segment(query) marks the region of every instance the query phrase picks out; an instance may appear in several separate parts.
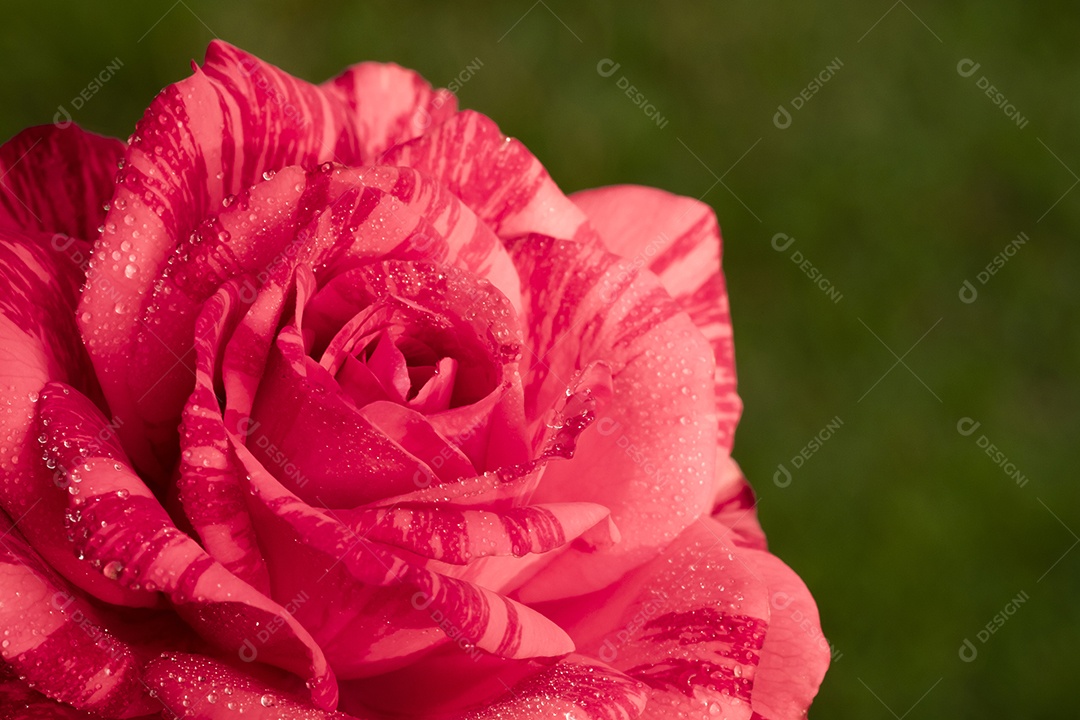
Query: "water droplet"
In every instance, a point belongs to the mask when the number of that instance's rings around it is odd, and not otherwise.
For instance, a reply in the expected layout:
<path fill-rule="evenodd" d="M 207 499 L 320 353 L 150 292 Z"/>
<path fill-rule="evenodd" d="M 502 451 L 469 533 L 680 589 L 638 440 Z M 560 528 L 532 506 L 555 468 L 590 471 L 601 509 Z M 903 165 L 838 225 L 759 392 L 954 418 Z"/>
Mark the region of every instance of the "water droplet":
<path fill-rule="evenodd" d="M 269 181 L 275 176 L 276 172 L 273 170 L 267 170 L 262 175 L 264 180 Z"/>
<path fill-rule="evenodd" d="M 124 271 L 125 277 L 129 278 L 133 278 L 137 273 L 138 269 L 136 265 L 130 263 L 126 265 Z"/>
<path fill-rule="evenodd" d="M 260 702 L 263 707 L 272 707 L 275 703 L 274 697 L 269 694 L 265 694 L 260 697 Z"/>
<path fill-rule="evenodd" d="M 103 569 L 103 574 L 111 580 L 116 580 L 120 575 L 123 570 L 123 564 L 114 560 L 107 563 Z"/>

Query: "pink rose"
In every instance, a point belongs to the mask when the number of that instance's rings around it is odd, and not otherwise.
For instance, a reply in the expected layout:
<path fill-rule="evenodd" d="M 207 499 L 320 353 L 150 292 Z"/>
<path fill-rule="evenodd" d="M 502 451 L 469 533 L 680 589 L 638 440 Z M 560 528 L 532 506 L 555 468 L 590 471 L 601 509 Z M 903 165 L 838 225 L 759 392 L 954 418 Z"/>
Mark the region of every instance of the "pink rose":
<path fill-rule="evenodd" d="M 399 66 L 363 63 L 322 85 L 311 85 L 218 41 L 193 76 L 162 91 L 125 144 L 72 127 L 31 127 L 0 148 L 0 367 L 5 405 L 0 415 L 0 613 L 3 717 L 369 718 L 373 717 L 802 718 L 829 663 L 813 599 L 798 577 L 766 549 L 749 486 L 728 454 L 740 410 L 717 223 L 708 206 L 646 187 L 613 187 L 564 196 L 535 157 L 482 114 L 457 110 L 454 96 Z"/>

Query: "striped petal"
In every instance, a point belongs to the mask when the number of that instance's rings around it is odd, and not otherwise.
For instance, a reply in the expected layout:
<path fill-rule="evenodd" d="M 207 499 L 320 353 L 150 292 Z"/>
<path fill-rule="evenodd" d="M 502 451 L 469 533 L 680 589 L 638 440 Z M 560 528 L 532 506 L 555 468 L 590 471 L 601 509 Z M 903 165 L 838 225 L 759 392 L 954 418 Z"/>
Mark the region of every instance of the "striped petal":
<path fill-rule="evenodd" d="M 564 503 L 547 505 L 536 505 L 499 512 L 419 507 L 342 511 L 337 514 L 357 535 L 373 541 L 407 550 L 423 557 L 454 564 L 466 564 L 482 557 L 501 555 L 519 557 L 532 553 L 545 553 L 565 545 L 605 519 L 609 512 L 602 506 L 585 503 Z"/>
<path fill-rule="evenodd" d="M 390 148 L 420 135 L 432 125 L 436 125 L 453 116 L 457 108 L 456 96 L 446 89 L 434 90 L 418 73 L 391 63 L 364 62 L 353 66 L 337 77 L 319 86 L 328 94 L 337 98 L 350 110 L 350 121 L 361 141 L 357 153 L 364 164 L 383 164 L 379 158 Z M 353 154 L 350 148 L 343 148 L 335 154 L 342 157 Z"/>
<path fill-rule="evenodd" d="M 603 587 L 654 555 L 712 505 L 716 451 L 716 425 L 711 348 L 695 326 L 654 277 L 598 247 L 537 236 L 519 240 L 510 247 L 522 279 L 531 365 L 525 375 L 526 416 L 539 424 L 581 369 L 600 362 L 610 373 L 610 401 L 597 405 L 595 423 L 582 433 L 572 462 L 550 464 L 534 496 L 534 502 L 573 501 L 595 502 L 609 507 L 623 538 L 619 544 L 589 552 L 568 550 L 518 592 L 528 602 L 586 593 Z"/>
<path fill-rule="evenodd" d="M 760 550 L 767 550 L 767 544 L 764 532 L 761 527 L 756 514 L 757 499 L 750 485 L 736 462 L 727 454 L 718 454 L 717 460 L 716 481 L 717 490 L 710 515 L 717 521 L 731 529 L 733 542 L 737 545 Z"/>
<path fill-rule="evenodd" d="M 291 720 L 359 720 L 343 713 L 315 707 L 306 700 L 302 686 L 279 674 L 272 675 L 264 672 L 259 676 L 205 656 L 166 652 L 148 664 L 146 682 L 157 701 L 162 716 L 190 720 L 278 720 L 285 717 Z"/>
<path fill-rule="evenodd" d="M 0 413 L 0 504 L 18 524 L 31 545 L 65 578 L 100 599 L 119 605 L 142 606 L 154 604 L 152 595 L 114 586 L 74 557 L 71 546 L 56 529 L 63 526 L 67 506 L 66 479 L 41 461 L 41 450 L 34 421 L 37 400 L 45 384 L 53 380 L 64 381 L 93 396 L 98 394 L 89 361 L 79 339 L 72 311 L 81 273 L 66 253 L 0 229 L 0 375 L 5 380 L 4 399 L 8 412 Z"/>
<path fill-rule="evenodd" d="M 262 592 L 268 593 L 269 587 L 266 568 L 246 506 L 246 486 L 242 483 L 221 418 L 214 382 L 219 372 L 216 362 L 221 355 L 224 343 L 244 306 L 237 283 L 228 283 L 205 306 L 196 328 L 196 386 L 184 409 L 181 436 L 182 453 L 177 483 L 178 495 L 186 517 L 198 534 L 207 553 L 235 575 Z"/>
<path fill-rule="evenodd" d="M 232 575 L 175 527 L 150 490 L 129 466 L 115 436 L 97 409 L 84 396 L 59 383 L 52 383 L 43 390 L 39 408 L 39 421 L 49 459 L 62 469 L 70 483 L 71 500 L 67 517 L 67 532 L 79 557 L 110 581 L 134 589 L 163 592 L 178 611 L 201 635 L 227 652 L 242 654 L 266 623 L 273 623 L 279 630 L 257 646 L 258 658 L 309 680 L 313 702 L 322 707 L 332 707 L 336 700 L 335 679 L 317 645 L 290 613 Z"/>
<path fill-rule="evenodd" d="M 767 582 L 731 543 L 725 528 L 708 519 L 690 525 L 659 557 L 632 572 L 611 589 L 588 596 L 541 606 L 572 634 L 582 653 L 598 658 L 648 687 L 648 703 L 642 718 L 670 720 L 687 717 L 714 716 L 750 720 L 751 702 L 769 628 L 770 610 Z"/>
<path fill-rule="evenodd" d="M 3 639 L 0 655 L 26 684 L 48 697 L 77 709 L 109 716 L 148 714 L 153 708 L 141 685 L 140 662 L 130 646 L 111 633 L 112 629 L 99 612 L 46 566 L 4 514 L 0 512 L 0 625 Z M 12 708 L 0 697 L 5 709 Z"/>
<path fill-rule="evenodd" d="M 662 285 L 690 317 L 712 346 L 716 362 L 715 373 L 719 442 L 722 451 L 730 452 L 742 404 L 736 392 L 735 358 L 728 298 L 721 266 L 721 240 L 719 227 L 712 209 L 699 201 L 643 186 L 615 186 L 575 193 L 571 199 L 582 210 L 599 233 L 607 249 L 629 261 L 635 267 L 646 268 L 658 277 Z"/>
<path fill-rule="evenodd" d="M 531 233 L 540 233 L 562 238 L 584 239 L 594 237 L 584 215 L 559 189 L 538 159 L 520 141 L 504 136 L 492 120 L 475 111 L 462 111 L 418 138 L 390 150 L 385 157 L 386 164 L 412 167 L 435 178 L 458 197 L 504 240 Z"/>
<path fill-rule="evenodd" d="M 100 720 L 100 715 L 76 709 L 69 705 L 60 703 L 28 687 L 24 681 L 20 681 L 9 668 L 0 665 L 0 708 L 3 708 L 2 720 Z"/>
<path fill-rule="evenodd" d="M 23 231 L 59 234 L 90 241 L 96 238 L 105 215 L 103 206 L 112 196 L 117 163 L 126 149 L 122 142 L 85 131 L 74 124 L 63 126 L 49 125 L 26 129 L 0 147 L 0 226 Z"/>
<path fill-rule="evenodd" d="M 640 683 L 602 663 L 579 655 L 575 655 L 522 680 L 484 707 L 455 716 L 455 720 L 501 720 L 508 717 L 517 720 L 545 720 L 549 718 L 572 718 L 576 720 L 631 720 L 640 717 L 646 704 L 647 696 Z"/>
<path fill-rule="evenodd" d="M 769 626 L 754 683 L 752 702 L 755 720 L 784 720 L 788 718 L 803 718 L 817 692 L 831 660 L 831 647 L 822 632 L 817 608 L 812 595 L 797 574 L 777 557 L 765 552 L 747 549 L 737 553 L 753 572 L 764 581 L 768 589 L 771 612 Z"/>

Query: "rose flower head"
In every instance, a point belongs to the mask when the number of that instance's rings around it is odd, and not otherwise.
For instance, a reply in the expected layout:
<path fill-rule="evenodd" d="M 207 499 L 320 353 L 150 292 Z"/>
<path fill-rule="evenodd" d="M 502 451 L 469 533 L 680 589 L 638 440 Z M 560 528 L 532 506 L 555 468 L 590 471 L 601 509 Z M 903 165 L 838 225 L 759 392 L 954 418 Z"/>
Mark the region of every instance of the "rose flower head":
<path fill-rule="evenodd" d="M 0 707 L 12 718 L 569 718 L 586 719 L 712 717 L 786 719 L 803 717 L 829 663 L 814 601 L 795 573 L 766 550 L 751 490 L 729 454 L 740 410 L 718 225 L 707 205 L 650 188 L 619 185 L 565 196 L 534 155 L 481 113 L 458 110 L 454 95 L 393 64 L 362 63 L 317 86 L 217 40 L 192 76 L 161 91 L 124 143 L 65 123 L 27 129 L 0 147 L 0 387 L 0 533 Z"/>

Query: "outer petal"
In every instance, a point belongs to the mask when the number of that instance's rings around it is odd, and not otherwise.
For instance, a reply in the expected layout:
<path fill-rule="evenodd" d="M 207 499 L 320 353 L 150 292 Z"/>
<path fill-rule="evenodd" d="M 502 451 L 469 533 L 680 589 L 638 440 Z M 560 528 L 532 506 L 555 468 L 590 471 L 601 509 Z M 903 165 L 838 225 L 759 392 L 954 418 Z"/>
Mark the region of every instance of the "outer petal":
<path fill-rule="evenodd" d="M 738 464 L 727 454 L 719 454 L 717 458 L 716 485 L 717 489 L 711 514 L 714 519 L 732 530 L 732 541 L 737 545 L 762 550 L 768 549 L 766 539 L 756 515 L 757 500 L 751 487 L 745 478 Z"/>
<path fill-rule="evenodd" d="M 129 645 L 111 634 L 95 609 L 45 566 L 4 514 L 0 513 L 0 624 L 3 640 L 0 654 L 22 679 L 47 696 L 80 709 L 110 716 L 128 716 L 148 713 L 153 709 L 140 684 L 140 662 Z"/>
<path fill-rule="evenodd" d="M 658 558 L 631 573 L 610 589 L 591 596 L 554 603 L 542 607 L 573 635 L 582 652 L 601 659 L 649 686 L 649 700 L 644 717 L 660 720 L 717 715 L 737 720 L 749 720 L 752 711 L 750 701 L 768 625 L 769 607 L 766 586 L 734 552 L 721 526 L 704 519 L 688 527 Z"/>
<path fill-rule="evenodd" d="M 351 110 L 350 119 L 362 144 L 358 152 L 365 164 L 382 164 L 379 159 L 385 151 L 395 145 L 420 135 L 433 125 L 439 124 L 453 115 L 457 105 L 456 98 L 450 91 L 443 89 L 434 90 L 419 74 L 392 63 L 365 62 L 352 67 L 336 78 L 320 85 L 328 94 L 337 97 Z M 340 151 L 338 155 L 350 154 Z"/>
<path fill-rule="evenodd" d="M 791 570 L 769 553 L 735 546 L 732 531 L 707 517 L 688 527 L 658 558 L 627 575 L 616 586 L 590 596 L 541 605 L 541 609 L 569 630 L 581 652 L 595 656 L 650 686 L 650 696 L 644 717 L 662 719 L 717 715 L 740 720 L 762 717 L 786 720 L 803 719 L 828 663 L 828 647 L 821 636 L 812 597 Z"/>
<path fill-rule="evenodd" d="M 754 683 L 752 706 L 756 718 L 763 720 L 800 720 L 804 718 L 831 661 L 831 649 L 821 630 L 817 607 L 808 589 L 796 573 L 775 556 L 764 552 L 747 549 L 738 552 L 739 557 L 764 579 L 768 586 L 771 609 L 770 623 Z"/>
<path fill-rule="evenodd" d="M 493 121 L 480 113 L 464 110 L 425 134 L 388 152 L 385 163 L 409 166 L 435 177 L 455 194 L 504 240 L 530 233 L 539 233 L 564 238 L 593 238 L 592 231 L 581 212 L 562 193 L 539 161 L 518 141 L 504 136 Z"/>
<path fill-rule="evenodd" d="M 33 231 L 62 234 L 91 241 L 97 237 L 105 215 L 103 205 L 112 195 L 117 164 L 126 148 L 119 140 L 103 137 L 70 124 L 62 128 L 54 125 L 41 126 L 25 129 L 0 148 L 0 225 L 28 232 Z"/>
<path fill-rule="evenodd" d="M 536 493 L 535 502 L 586 501 L 608 506 L 623 538 L 619 544 L 587 553 L 570 549 L 518 592 L 526 602 L 586 593 L 603 587 L 662 550 L 686 526 L 711 506 L 716 454 L 712 353 L 706 341 L 651 274 L 637 269 L 594 246 L 531 236 L 511 245 L 524 288 L 531 366 L 525 376 L 527 417 L 542 423 L 541 411 L 554 405 L 582 370 L 599 361 L 611 370 L 611 401 L 596 408 L 597 421 L 582 434 L 572 462 L 550 464 Z"/>
<path fill-rule="evenodd" d="M 72 311 L 81 272 L 65 255 L 0 229 L 0 375 L 7 412 L 0 414 L 0 504 L 17 523 L 33 547 L 44 556 L 49 565 L 80 587 L 108 602 L 126 605 L 149 605 L 154 601 L 150 594 L 114 586 L 74 557 L 70 543 L 59 532 L 67 505 L 66 481 L 41 462 L 41 452 L 34 423 L 35 403 L 45 384 L 52 380 L 65 381 L 92 395 L 96 395 L 96 385 L 76 329 Z"/>
<path fill-rule="evenodd" d="M 678 302 L 713 346 L 716 362 L 715 372 L 719 443 L 723 451 L 730 452 L 742 405 L 736 391 L 735 357 L 727 292 L 721 266 L 721 240 L 719 228 L 712 208 L 696 200 L 641 186 L 613 186 L 576 193 L 571 198 L 585 213 L 609 250 L 630 261 L 632 266 L 646 268 L 655 274 L 674 299 Z"/>

